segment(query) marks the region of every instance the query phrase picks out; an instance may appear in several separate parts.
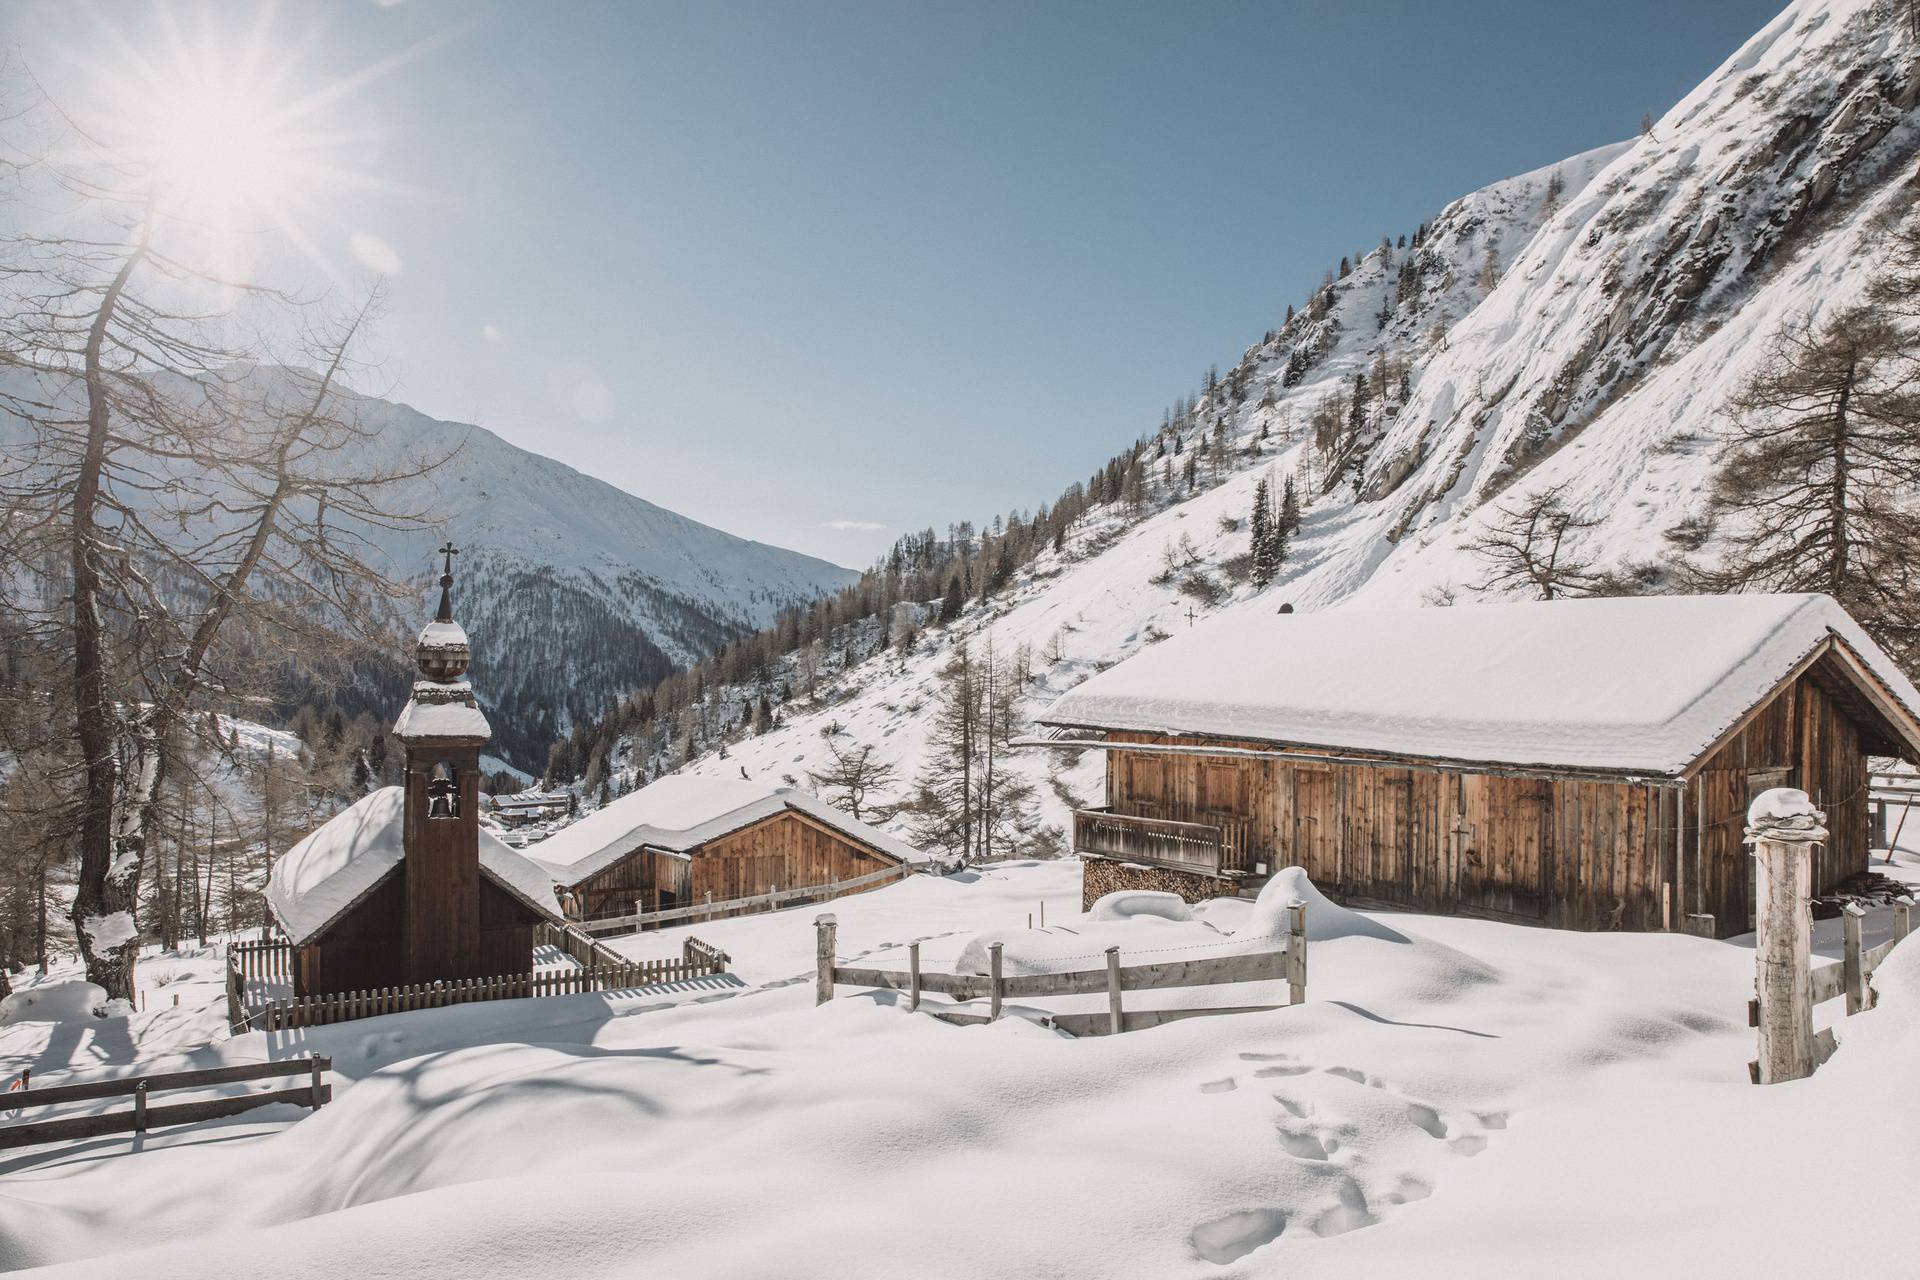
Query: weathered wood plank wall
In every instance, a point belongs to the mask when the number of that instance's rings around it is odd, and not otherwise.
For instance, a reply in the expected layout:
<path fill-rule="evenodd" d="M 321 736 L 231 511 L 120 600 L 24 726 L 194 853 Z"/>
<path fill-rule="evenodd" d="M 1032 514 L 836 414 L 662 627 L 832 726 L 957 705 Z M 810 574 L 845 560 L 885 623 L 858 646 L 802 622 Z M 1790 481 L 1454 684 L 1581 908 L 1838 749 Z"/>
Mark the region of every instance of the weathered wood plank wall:
<path fill-rule="evenodd" d="M 894 861 L 798 811 L 788 810 L 697 847 L 689 860 L 643 849 L 617 862 L 575 888 L 585 921 L 695 905 L 711 897 L 714 902 L 763 894 L 772 889 L 831 883 L 894 865 Z"/>
<path fill-rule="evenodd" d="M 1115 813 L 1188 822 L 1218 822 L 1223 801 L 1240 802 L 1252 858 L 1303 866 L 1320 887 L 1346 900 L 1513 919 L 1587 930 L 1685 928 L 1688 914 L 1711 913 L 1721 937 L 1751 928 L 1753 880 L 1744 840 L 1744 814 L 1754 788 L 1800 786 L 1829 812 L 1830 840 L 1814 860 L 1814 891 L 1823 892 L 1866 865 L 1868 767 L 1862 735 L 1815 669 L 1786 686 L 1706 761 L 1685 789 L 1655 782 L 1535 778 L 1396 765 L 1109 751 L 1106 802 Z M 1114 732 L 1112 742 L 1230 747 L 1250 744 Z"/>

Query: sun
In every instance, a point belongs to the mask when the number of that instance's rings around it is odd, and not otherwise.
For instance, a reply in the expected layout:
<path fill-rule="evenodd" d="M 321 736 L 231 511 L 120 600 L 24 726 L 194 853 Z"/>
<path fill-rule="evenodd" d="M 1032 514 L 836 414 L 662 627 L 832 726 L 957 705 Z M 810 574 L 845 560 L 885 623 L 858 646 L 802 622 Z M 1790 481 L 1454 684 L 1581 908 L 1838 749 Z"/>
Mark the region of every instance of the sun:
<path fill-rule="evenodd" d="M 272 103 L 242 86 L 191 86 L 157 103 L 148 136 L 141 145 L 155 201 L 180 216 L 231 227 L 238 219 L 298 200 L 301 139 L 281 123 Z"/>
<path fill-rule="evenodd" d="M 92 41 L 68 49 L 59 82 L 71 88 L 59 111 L 74 123 L 78 139 L 69 160 L 93 174 L 89 188 L 135 219 L 173 261 L 190 263 L 202 276 L 230 281 L 253 279 L 264 262 L 280 263 L 288 247 L 332 285 L 351 285 L 335 255 L 359 231 L 367 193 L 418 198 L 414 186 L 371 172 L 367 164 L 384 153 L 384 130 L 366 90 L 437 43 L 437 38 L 402 48 L 372 63 L 343 66 L 308 11 L 260 5 L 251 24 L 230 22 L 231 10 L 162 5 L 139 21 L 116 9 L 91 14 Z"/>

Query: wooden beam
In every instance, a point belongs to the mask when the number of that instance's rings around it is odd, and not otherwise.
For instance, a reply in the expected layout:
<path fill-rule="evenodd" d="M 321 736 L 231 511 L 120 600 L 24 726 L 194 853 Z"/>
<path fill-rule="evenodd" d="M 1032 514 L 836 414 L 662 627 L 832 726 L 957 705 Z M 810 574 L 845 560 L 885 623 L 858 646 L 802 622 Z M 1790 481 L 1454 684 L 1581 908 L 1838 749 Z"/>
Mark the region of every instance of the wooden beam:
<path fill-rule="evenodd" d="M 0 1111 L 77 1101 L 130 1096 L 144 1083 L 156 1092 L 306 1074 L 311 1064 L 314 1070 L 323 1071 L 331 1068 L 330 1057 L 315 1056 L 271 1062 L 242 1064 L 183 1072 L 144 1075 L 14 1091 L 0 1095 Z"/>
<path fill-rule="evenodd" d="M 1056 742 L 1043 739 L 1016 739 L 1009 745 L 1079 750 L 1273 760 L 1312 766 L 1342 765 L 1447 774 L 1463 773 L 1554 781 L 1609 782 L 1670 787 L 1684 786 L 1684 777 L 1651 771 L 1631 771 L 1516 765 L 1440 757 L 1380 756 L 1357 756 L 1310 749 L 1222 746 L 1198 742 L 1143 743 L 1108 741 L 1086 741 Z M 1162 736 L 1177 738 L 1177 733 Z"/>

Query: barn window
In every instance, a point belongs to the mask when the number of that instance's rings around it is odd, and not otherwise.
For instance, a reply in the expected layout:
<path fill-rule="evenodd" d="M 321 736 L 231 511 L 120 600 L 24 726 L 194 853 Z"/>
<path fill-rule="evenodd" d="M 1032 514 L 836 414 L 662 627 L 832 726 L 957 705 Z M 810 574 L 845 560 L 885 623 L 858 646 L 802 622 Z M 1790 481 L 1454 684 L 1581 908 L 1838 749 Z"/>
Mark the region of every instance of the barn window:
<path fill-rule="evenodd" d="M 427 818 L 432 819 L 457 819 L 460 815 L 460 805 L 458 779 L 453 768 L 448 762 L 442 761 L 433 766 L 427 782 Z"/>

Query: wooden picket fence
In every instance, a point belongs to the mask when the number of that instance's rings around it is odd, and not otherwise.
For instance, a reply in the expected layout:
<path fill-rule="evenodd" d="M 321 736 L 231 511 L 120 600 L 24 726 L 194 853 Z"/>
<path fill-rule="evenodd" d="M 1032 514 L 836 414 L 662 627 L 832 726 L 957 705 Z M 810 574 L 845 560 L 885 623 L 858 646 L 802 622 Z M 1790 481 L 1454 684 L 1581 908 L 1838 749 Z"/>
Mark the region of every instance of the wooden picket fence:
<path fill-rule="evenodd" d="M 905 862 L 859 876 L 824 884 L 784 888 L 776 887 L 765 893 L 715 902 L 710 895 L 700 903 L 648 912 L 576 922 L 579 928 L 596 935 L 632 933 L 649 926 L 685 921 L 713 919 L 763 909 L 776 909 L 805 902 L 826 900 L 912 874 L 913 867 Z"/>
<path fill-rule="evenodd" d="M 293 978 L 293 949 L 290 941 L 283 937 L 264 937 L 255 941 L 236 941 L 229 945 L 229 957 L 236 964 L 247 981 L 256 983 L 267 982 L 291 982 Z"/>
<path fill-rule="evenodd" d="M 1118 946 L 1106 948 L 1104 968 L 1071 972 L 1002 976 L 1002 943 L 989 944 L 989 973 L 983 976 L 922 971 L 918 943 L 909 944 L 909 969 L 902 971 L 839 965 L 835 957 L 837 926 L 833 915 L 817 917 L 816 1004 L 831 1001 L 835 984 L 907 991 L 910 1009 L 919 1009 L 923 992 L 941 993 L 961 1002 L 987 998 L 987 1013 L 945 1007 L 928 1011 L 945 1020 L 963 1024 L 984 1023 L 1000 1018 L 1006 999 L 1107 994 L 1108 1006 L 1104 1013 L 1049 1013 L 1044 1021 L 1073 1036 L 1123 1033 L 1192 1017 L 1268 1011 L 1288 1006 L 1270 1005 L 1127 1011 L 1123 1006 L 1123 993 L 1246 982 L 1287 982 L 1290 1006 L 1306 1000 L 1307 958 L 1303 903 L 1290 905 L 1288 938 L 1285 950 L 1124 966 Z"/>
<path fill-rule="evenodd" d="M 323 1077 L 331 1067 L 330 1058 L 317 1056 L 174 1073 L 140 1075 L 49 1087 L 27 1087 L 0 1094 L 0 1113 L 102 1098 L 131 1097 L 131 1110 L 0 1126 L 0 1148 L 86 1138 L 227 1117 L 281 1102 L 316 1109 L 331 1101 L 332 1087 Z M 305 1076 L 309 1080 L 301 1085 L 208 1100 L 152 1106 L 147 1102 L 151 1093 L 197 1089 L 248 1081 Z"/>
<path fill-rule="evenodd" d="M 487 1001 L 632 990 L 723 974 L 731 958 L 718 949 L 691 937 L 684 939 L 680 958 L 591 964 L 578 969 L 438 981 L 272 1001 L 248 1002 L 245 978 L 234 957 L 229 957 L 227 997 L 230 1029 L 236 1034 L 250 1030 L 279 1031 L 332 1024 L 361 1018 Z"/>
<path fill-rule="evenodd" d="M 1870 984 L 1873 973 L 1897 944 L 1912 933 L 1913 903 L 1903 901 L 1894 903 L 1892 935 L 1888 940 L 1870 949 L 1864 946 L 1863 921 L 1866 911 L 1856 903 L 1848 902 L 1842 907 L 1843 959 L 1808 968 L 1807 1001 L 1808 1009 L 1826 1001 L 1844 997 L 1847 1017 L 1874 1007 L 1878 995 Z M 1812 1033 L 1811 1057 L 1815 1065 L 1823 1063 L 1836 1051 L 1837 1042 L 1831 1026 Z M 1754 1028 L 1766 1028 L 1760 995 L 1749 1001 L 1748 1022 Z M 1756 1083 L 1761 1083 L 1761 1059 L 1749 1061 L 1750 1078 Z"/>
<path fill-rule="evenodd" d="M 594 939 L 575 924 L 554 925 L 543 921 L 536 923 L 534 937 L 536 946 L 551 946 L 561 951 L 583 967 L 615 967 L 628 963 L 624 956 Z"/>

